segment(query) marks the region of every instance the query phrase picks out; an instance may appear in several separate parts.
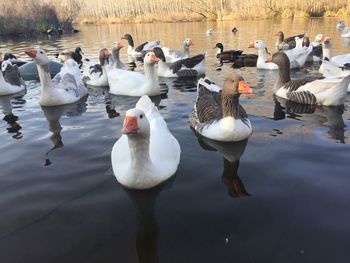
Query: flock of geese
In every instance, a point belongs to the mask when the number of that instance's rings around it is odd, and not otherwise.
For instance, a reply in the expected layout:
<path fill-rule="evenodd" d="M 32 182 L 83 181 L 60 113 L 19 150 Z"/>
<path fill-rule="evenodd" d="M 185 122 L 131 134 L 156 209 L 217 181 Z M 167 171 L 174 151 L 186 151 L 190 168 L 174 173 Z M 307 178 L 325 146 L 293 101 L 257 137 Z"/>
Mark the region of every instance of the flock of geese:
<path fill-rule="evenodd" d="M 114 145 L 111 154 L 113 171 L 118 181 L 127 188 L 140 189 L 152 188 L 166 180 L 176 172 L 180 159 L 180 145 L 168 129 L 165 121 L 149 97 L 160 95 L 158 77 L 173 78 L 198 77 L 205 74 L 205 61 L 206 53 L 190 57 L 190 48 L 193 43 L 189 37 L 183 41 L 183 51 L 161 46 L 158 40 L 146 42 L 136 47 L 131 34 L 125 34 L 122 38 L 127 44 L 127 53 L 130 60 L 127 64 L 120 60 L 120 51 L 124 46 L 123 42 L 115 42 L 111 50 L 104 47 L 98 52 L 99 62 L 95 63 L 82 57 L 82 51 L 79 47 L 73 52 L 62 52 L 56 55 L 63 64 L 52 79 L 51 62 L 43 49 L 37 48 L 28 49 L 24 52 L 33 60 L 37 68 L 37 73 L 41 83 L 41 90 L 39 102 L 41 106 L 54 106 L 71 104 L 87 96 L 88 91 L 85 85 L 98 86 L 109 86 L 110 94 L 140 97 L 135 107 L 126 112 L 122 129 L 122 135 Z M 322 34 L 316 35 L 313 41 L 305 34 L 285 38 L 283 32 L 278 32 L 276 45 L 277 51 L 271 56 L 263 40 L 256 40 L 248 44 L 248 48 L 257 48 L 258 54 L 246 54 L 241 50 L 225 50 L 222 43 L 216 43 L 217 52 L 216 57 L 222 62 L 231 62 L 236 67 L 254 67 L 267 70 L 278 70 L 279 77 L 274 87 L 274 94 L 278 97 L 296 103 L 318 106 L 335 106 L 344 104 L 347 93 L 350 89 L 350 54 L 332 56 L 332 40 Z M 190 126 L 204 138 L 222 142 L 236 142 L 245 140 L 252 134 L 253 128 L 246 112 L 239 102 L 240 94 L 253 93 L 253 89 L 248 85 L 240 74 L 233 72 L 225 81 L 221 88 L 207 77 L 199 78 L 197 86 L 197 98 L 189 117 Z M 0 77 L 0 95 L 14 94 L 26 90 L 26 85 L 22 78 L 20 61 L 10 56 L 2 61 Z M 310 76 L 294 79 L 290 79 L 290 69 L 303 67 L 312 61 L 322 61 L 319 76 Z M 144 74 L 129 70 L 130 65 L 134 65 L 137 60 L 143 61 Z M 211 29 L 207 34 L 212 34 Z"/>

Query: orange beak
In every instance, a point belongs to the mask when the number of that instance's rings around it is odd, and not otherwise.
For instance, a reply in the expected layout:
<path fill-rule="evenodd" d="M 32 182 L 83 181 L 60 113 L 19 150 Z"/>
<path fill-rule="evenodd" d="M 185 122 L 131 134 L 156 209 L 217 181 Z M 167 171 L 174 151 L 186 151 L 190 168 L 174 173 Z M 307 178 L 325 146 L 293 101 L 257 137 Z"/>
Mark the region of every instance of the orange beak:
<path fill-rule="evenodd" d="M 272 61 L 272 57 L 268 57 L 267 59 L 266 57 L 265 63 L 271 63 Z"/>
<path fill-rule="evenodd" d="M 240 80 L 242 81 L 239 81 L 238 91 L 241 93 L 253 93 L 253 91 L 251 87 L 247 85 L 245 81 L 244 80 Z"/>
<path fill-rule="evenodd" d="M 29 57 L 34 58 L 37 56 L 37 51 L 34 49 L 28 49 L 25 51 L 25 55 L 26 53 Z"/>
<path fill-rule="evenodd" d="M 138 129 L 137 118 L 138 117 L 132 116 L 126 116 L 124 120 L 123 126 L 121 131 L 123 134 L 136 133 Z"/>
<path fill-rule="evenodd" d="M 251 42 L 248 44 L 248 48 L 254 48 L 254 44 L 255 43 Z"/>
<path fill-rule="evenodd" d="M 153 55 L 152 53 L 151 57 L 151 61 L 154 62 L 158 62 L 159 60 L 154 53 Z"/>

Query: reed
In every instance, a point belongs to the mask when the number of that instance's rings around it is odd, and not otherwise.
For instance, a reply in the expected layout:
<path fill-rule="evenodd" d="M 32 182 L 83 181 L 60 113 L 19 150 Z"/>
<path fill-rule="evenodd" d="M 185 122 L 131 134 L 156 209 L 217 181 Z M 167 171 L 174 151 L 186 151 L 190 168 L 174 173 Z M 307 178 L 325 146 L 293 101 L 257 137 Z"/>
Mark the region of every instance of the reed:
<path fill-rule="evenodd" d="M 163 21 L 167 22 L 186 21 L 215 20 L 250 19 L 262 19 L 279 17 L 283 18 L 296 17 L 348 16 L 350 13 L 350 0 L 296 0 L 292 1 L 288 0 L 170 0 L 66 0 L 22 0 L 10 1 L 0 0 L 0 34 L 7 32 L 39 31 L 52 27 L 67 27 L 71 26 L 72 22 L 93 23 L 105 23 L 146 22 Z"/>

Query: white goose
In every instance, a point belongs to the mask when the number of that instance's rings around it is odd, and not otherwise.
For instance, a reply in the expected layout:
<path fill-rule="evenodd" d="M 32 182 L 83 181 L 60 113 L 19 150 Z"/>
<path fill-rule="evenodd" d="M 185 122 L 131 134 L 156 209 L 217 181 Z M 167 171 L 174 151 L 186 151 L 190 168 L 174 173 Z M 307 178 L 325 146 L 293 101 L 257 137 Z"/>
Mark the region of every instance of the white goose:
<path fill-rule="evenodd" d="M 338 67 L 344 67 L 344 65 L 350 63 L 350 53 L 344 54 L 339 55 L 332 57 L 332 41 L 330 37 L 325 37 L 323 44 L 323 57 L 324 59 L 327 58 Z M 323 68 L 322 64 L 319 71 L 321 74 L 322 72 Z"/>
<path fill-rule="evenodd" d="M 226 79 L 223 88 L 218 87 L 208 78 L 203 78 L 198 81 L 197 92 L 197 100 L 190 115 L 190 125 L 194 130 L 203 136 L 216 141 L 240 141 L 249 137 L 252 132 L 252 126 L 244 109 L 239 103 L 239 96 L 243 93 L 252 93 L 252 89 L 248 86 L 240 75 L 235 74 L 231 77 Z"/>
<path fill-rule="evenodd" d="M 290 79 L 290 69 L 288 57 L 284 52 L 278 52 L 273 55 L 272 60 L 275 63 L 279 66 L 279 79 L 275 85 L 274 89 L 274 93 L 279 97 L 299 103 L 314 105 L 335 106 L 344 104 L 348 86 L 350 81 L 350 75 L 344 78 L 337 79 L 314 76 L 306 77 L 293 80 Z"/>
<path fill-rule="evenodd" d="M 161 48 L 157 47 L 153 49 L 153 51 L 159 60 L 158 63 L 158 76 L 165 77 L 194 77 L 206 74 L 205 73 L 205 54 L 200 54 L 196 56 L 185 59 L 179 60 L 173 63 L 166 63 L 166 59 L 164 54 Z"/>
<path fill-rule="evenodd" d="M 27 55 L 34 59 L 38 69 L 41 85 L 41 92 L 39 102 L 42 106 L 54 106 L 68 104 L 77 101 L 86 95 L 87 95 L 87 90 L 82 81 L 80 75 L 80 71 L 78 65 L 74 60 L 70 59 L 66 61 L 58 74 L 51 80 L 50 72 L 48 66 L 49 60 L 45 52 L 41 49 L 29 49 L 25 51 Z"/>
<path fill-rule="evenodd" d="M 248 48 L 254 48 L 258 49 L 258 57 L 256 66 L 258 69 L 277 70 L 278 68 L 278 66 L 276 64 L 272 63 L 268 60 L 268 56 L 264 41 L 260 40 L 257 40 L 248 44 Z"/>
<path fill-rule="evenodd" d="M 166 62 L 171 63 L 173 63 L 179 60 L 188 58 L 190 57 L 189 48 L 193 43 L 191 39 L 190 38 L 186 38 L 183 43 L 184 49 L 184 51 L 175 50 L 167 47 L 162 47 L 166 60 Z"/>
<path fill-rule="evenodd" d="M 0 77 L 0 96 L 3 95 L 8 95 L 20 92 L 24 90 L 25 90 L 26 86 L 21 76 L 17 66 L 12 64 L 9 60 L 7 60 L 2 62 L 1 66 Z"/>
<path fill-rule="evenodd" d="M 160 88 L 158 84 L 158 78 L 156 73 L 155 64 L 158 60 L 153 52 L 149 52 L 145 55 L 144 62 L 144 69 L 145 73 L 144 75 L 138 72 L 129 71 L 112 67 L 107 70 L 108 81 L 110 88 L 110 93 L 115 95 L 136 96 L 141 96 L 146 95 L 151 96 L 160 95 Z"/>
<path fill-rule="evenodd" d="M 333 63 L 329 61 L 325 60 L 324 59 L 322 66 L 323 64 L 323 76 L 326 78 L 340 78 L 340 79 L 344 78 L 349 75 L 350 75 L 350 70 L 346 70 L 337 66 Z M 347 92 L 350 92 L 350 85 L 349 83 L 347 90 Z"/>
<path fill-rule="evenodd" d="M 119 139 L 114 145 L 111 154 L 112 167 L 115 175 L 119 183 L 128 188 L 141 189 L 145 189 L 153 187 L 163 182 L 175 174 L 180 160 L 180 147 L 178 142 L 169 131 L 166 123 L 148 96 L 142 96 L 134 109 L 127 110 L 122 130 L 123 135 Z"/>
<path fill-rule="evenodd" d="M 109 50 L 105 48 L 100 50 L 99 55 L 99 59 L 100 63 L 99 64 L 91 63 L 84 63 L 83 74 L 83 80 L 84 80 L 86 84 L 99 87 L 102 86 L 108 86 L 108 81 L 106 67 L 108 67 L 108 58 Z"/>

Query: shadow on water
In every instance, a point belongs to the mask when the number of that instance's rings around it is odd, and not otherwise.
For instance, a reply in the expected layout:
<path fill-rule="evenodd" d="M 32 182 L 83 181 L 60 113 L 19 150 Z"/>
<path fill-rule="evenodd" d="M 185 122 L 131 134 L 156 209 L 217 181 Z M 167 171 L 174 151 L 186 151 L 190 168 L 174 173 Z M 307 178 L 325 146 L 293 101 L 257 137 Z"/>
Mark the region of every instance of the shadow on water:
<path fill-rule="evenodd" d="M 136 249 L 139 263 L 155 263 L 159 262 L 159 246 L 158 242 L 159 236 L 159 228 L 157 220 L 155 213 L 155 205 L 161 191 L 166 190 L 171 188 L 176 176 L 176 174 L 160 185 L 150 189 L 144 190 L 138 190 L 123 188 L 127 194 L 130 200 L 133 204 L 135 208 L 138 222 L 136 236 Z"/>
<path fill-rule="evenodd" d="M 221 178 L 222 182 L 227 186 L 228 195 L 232 197 L 241 197 L 250 196 L 250 194 L 246 191 L 245 187 L 238 174 L 238 171 L 241 157 L 244 153 L 248 140 L 237 142 L 225 142 L 215 141 L 204 137 L 197 133 L 192 129 L 197 137 L 199 145 L 206 151 L 217 151 L 223 155 L 223 172 Z"/>
<path fill-rule="evenodd" d="M 60 119 L 62 116 L 71 117 L 81 116 L 86 110 L 86 105 L 87 95 L 85 97 L 78 101 L 74 103 L 69 104 L 60 106 L 53 106 L 47 107 L 43 106 L 41 107 L 48 122 L 49 126 L 49 131 L 53 134 L 49 137 L 53 144 L 52 148 L 46 152 L 45 166 L 48 166 L 52 164 L 51 160 L 49 159 L 49 155 L 51 152 L 64 146 L 62 139 L 61 133 L 62 127 L 60 123 Z"/>
<path fill-rule="evenodd" d="M 13 134 L 12 138 L 16 139 L 20 139 L 24 137 L 20 131 L 22 127 L 18 122 L 18 116 L 14 115 L 13 112 L 13 108 L 20 107 L 21 107 L 25 104 L 25 100 L 23 100 L 23 96 L 25 95 L 26 91 L 10 95 L 2 96 L 0 96 L 0 107 L 4 115 L 3 119 L 8 125 L 7 129 L 6 127 L 7 132 Z"/>
<path fill-rule="evenodd" d="M 274 111 L 274 120 L 281 120 L 287 118 L 293 119 L 301 121 L 306 118 L 310 118 L 319 125 L 329 127 L 328 133 L 331 138 L 345 144 L 345 134 L 344 136 L 346 126 L 342 117 L 344 110 L 344 105 L 336 106 L 329 106 L 317 107 L 313 105 L 300 104 L 280 98 L 274 95 L 274 100 L 275 104 Z"/>

